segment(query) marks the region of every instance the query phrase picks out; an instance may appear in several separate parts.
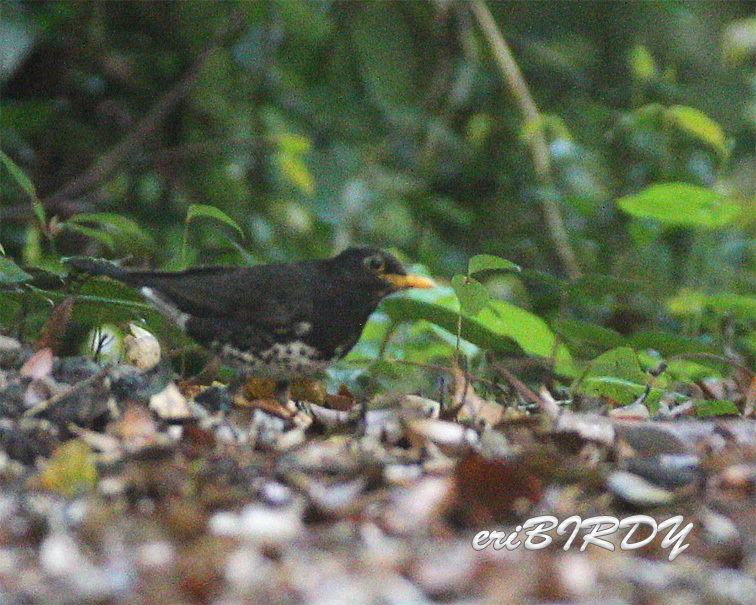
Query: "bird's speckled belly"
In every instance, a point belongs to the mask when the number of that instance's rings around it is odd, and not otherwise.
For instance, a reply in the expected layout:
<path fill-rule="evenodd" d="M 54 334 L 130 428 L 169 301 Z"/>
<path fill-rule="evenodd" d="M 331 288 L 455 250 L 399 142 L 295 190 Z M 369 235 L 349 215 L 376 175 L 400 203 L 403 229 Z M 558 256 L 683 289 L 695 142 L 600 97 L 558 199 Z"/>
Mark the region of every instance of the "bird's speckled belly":
<path fill-rule="evenodd" d="M 227 344 L 223 345 L 213 341 L 211 348 L 225 361 L 245 373 L 254 376 L 279 380 L 283 380 L 298 376 L 307 376 L 322 373 L 337 360 L 328 360 L 319 358 L 316 350 L 310 346 L 300 341 L 285 343 L 276 343 L 264 350 L 254 352 L 241 350 Z"/>

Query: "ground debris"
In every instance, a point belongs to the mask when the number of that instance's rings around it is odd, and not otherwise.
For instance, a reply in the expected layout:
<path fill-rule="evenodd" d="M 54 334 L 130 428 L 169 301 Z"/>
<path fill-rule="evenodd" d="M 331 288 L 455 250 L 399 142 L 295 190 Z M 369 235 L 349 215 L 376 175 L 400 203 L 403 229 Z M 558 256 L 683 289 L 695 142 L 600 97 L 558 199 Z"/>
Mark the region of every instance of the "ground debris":
<path fill-rule="evenodd" d="M 509 603 L 555 601 L 580 602 L 756 602 L 756 422 L 749 418 L 648 420 L 637 414 L 557 413 L 476 415 L 484 403 L 468 388 L 454 403 L 469 414 L 445 414 L 440 402 L 413 395 L 359 401 L 347 392 L 301 399 L 286 407 L 264 397 L 239 407 L 223 385 L 180 387 L 161 365 L 146 371 L 130 366 L 100 366 L 82 358 L 61 359 L 6 344 L 0 365 L 0 603 L 154 603 L 243 603 Z"/>

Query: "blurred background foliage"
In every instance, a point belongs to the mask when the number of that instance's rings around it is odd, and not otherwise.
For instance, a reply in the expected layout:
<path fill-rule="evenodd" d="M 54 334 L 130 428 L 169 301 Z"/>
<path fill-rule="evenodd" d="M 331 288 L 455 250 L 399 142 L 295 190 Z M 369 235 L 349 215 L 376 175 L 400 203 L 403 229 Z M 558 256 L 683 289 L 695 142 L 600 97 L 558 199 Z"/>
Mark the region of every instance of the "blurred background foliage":
<path fill-rule="evenodd" d="M 452 0 L 381 1 L 281 0 L 202 2 L 4 1 L 0 40 L 1 148 L 30 180 L 45 212 L 42 221 L 7 166 L 2 173 L 0 223 L 5 282 L 23 281 L 9 264 L 62 272 L 59 257 L 77 254 L 135 259 L 130 264 L 175 269 L 197 264 L 248 263 L 328 256 L 350 244 L 372 244 L 394 250 L 441 279 L 467 273 L 468 258 L 485 252 L 520 264 L 524 272 L 480 274 L 493 303 L 515 305 L 544 326 L 518 316 L 526 335 L 486 317 L 498 309 L 463 309 L 490 333 L 471 337 L 473 344 L 496 350 L 497 336 L 512 338 L 523 351 L 541 355 L 557 333 L 569 356 L 585 360 L 621 346 L 664 356 L 691 350 L 733 353 L 749 364 L 756 358 L 756 27 L 751 1 L 488 2 L 541 114 L 537 124 L 525 119 L 468 2 Z M 390 301 L 369 327 L 357 356 L 383 353 L 398 320 L 422 315 L 422 304 L 431 303 L 429 322 L 405 326 L 395 356 L 426 362 L 449 353 L 456 321 L 437 309 L 457 310 L 449 288 L 411 306 L 403 298 Z M 546 197 L 563 219 L 579 272 L 568 271 L 542 210 Z M 546 140 L 550 175 L 546 184 L 536 174 L 530 148 L 536 135 Z M 8 296 L 0 308 L 4 322 L 15 328 L 28 303 Z"/>

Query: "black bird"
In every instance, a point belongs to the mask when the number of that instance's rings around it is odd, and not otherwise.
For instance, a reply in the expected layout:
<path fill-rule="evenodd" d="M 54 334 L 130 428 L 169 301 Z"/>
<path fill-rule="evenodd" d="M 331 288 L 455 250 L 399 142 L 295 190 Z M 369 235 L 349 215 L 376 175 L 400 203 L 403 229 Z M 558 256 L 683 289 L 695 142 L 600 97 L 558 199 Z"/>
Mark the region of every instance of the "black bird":
<path fill-rule="evenodd" d="M 85 258 L 69 258 L 64 261 L 77 271 L 105 276 L 137 288 L 162 313 L 194 340 L 218 355 L 221 359 L 247 376 L 267 377 L 276 380 L 276 395 L 281 402 L 287 402 L 289 382 L 296 377 L 317 374 L 345 356 L 358 341 L 369 316 L 385 296 L 401 289 L 434 287 L 434 283 L 428 278 L 407 274 L 400 262 L 392 255 L 373 247 L 357 247 L 348 249 L 331 259 L 258 265 L 249 267 L 206 267 L 177 272 L 136 271 L 124 269 L 106 260 Z"/>

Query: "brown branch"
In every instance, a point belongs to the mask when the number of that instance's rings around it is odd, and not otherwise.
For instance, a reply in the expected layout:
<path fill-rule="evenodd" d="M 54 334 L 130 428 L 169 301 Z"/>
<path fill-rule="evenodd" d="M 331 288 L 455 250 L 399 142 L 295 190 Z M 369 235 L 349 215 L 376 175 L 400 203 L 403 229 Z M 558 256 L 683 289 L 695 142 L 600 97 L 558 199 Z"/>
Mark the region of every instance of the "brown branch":
<path fill-rule="evenodd" d="M 35 416 L 56 405 L 60 402 L 99 380 L 103 378 L 107 375 L 109 368 L 105 367 L 94 374 L 70 386 L 63 391 L 39 403 L 33 407 L 26 410 L 22 416 L 29 417 Z"/>
<path fill-rule="evenodd" d="M 552 419 L 556 419 L 563 410 L 555 403 L 539 396 L 507 369 L 493 359 L 489 359 L 489 361 L 497 372 L 524 398 L 534 404 L 547 416 Z"/>
<path fill-rule="evenodd" d="M 540 125 L 541 119 L 538 109 L 528 89 L 527 85 L 510 49 L 498 28 L 484 0 L 470 0 L 471 9 L 493 53 L 495 59 L 525 119 L 527 126 L 533 126 L 532 133 L 528 138 L 537 181 L 545 193 L 540 200 L 550 236 L 564 269 L 571 279 L 576 279 L 582 275 L 573 250 L 556 200 L 547 192 L 556 191 L 547 143 L 542 129 Z"/>
<path fill-rule="evenodd" d="M 130 132 L 118 143 L 93 162 L 87 170 L 70 181 L 57 191 L 44 200 L 46 205 L 54 205 L 66 199 L 79 196 L 99 185 L 136 151 L 143 141 L 151 135 L 179 101 L 190 92 L 198 77 L 210 57 L 218 48 L 239 26 L 238 15 L 232 14 L 228 26 L 214 35 L 213 40 L 175 84 L 161 96 L 157 102 L 140 121 L 135 129 Z"/>

